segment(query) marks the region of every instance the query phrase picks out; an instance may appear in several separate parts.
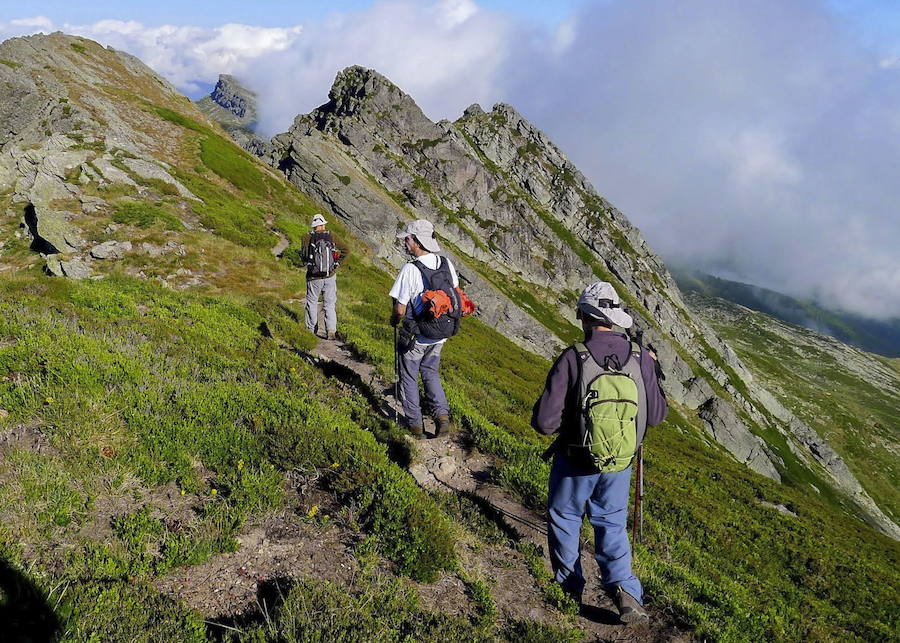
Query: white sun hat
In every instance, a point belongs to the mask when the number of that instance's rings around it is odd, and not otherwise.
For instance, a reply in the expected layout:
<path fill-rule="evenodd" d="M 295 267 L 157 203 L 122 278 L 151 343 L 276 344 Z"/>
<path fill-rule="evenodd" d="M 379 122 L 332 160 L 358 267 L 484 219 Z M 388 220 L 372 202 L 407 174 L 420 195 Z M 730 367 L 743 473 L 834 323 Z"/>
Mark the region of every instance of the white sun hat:
<path fill-rule="evenodd" d="M 614 324 L 626 329 L 632 326 L 633 318 L 621 308 L 619 296 L 613 286 L 607 282 L 600 281 L 591 284 L 585 288 L 578 300 L 577 309 L 590 316 L 599 319 L 605 318 Z"/>
<path fill-rule="evenodd" d="M 431 252 L 440 252 L 440 247 L 435 237 L 434 227 L 432 223 L 424 219 L 420 219 L 408 223 L 402 232 L 397 235 L 397 239 L 404 239 L 409 236 L 414 236 L 423 248 Z"/>

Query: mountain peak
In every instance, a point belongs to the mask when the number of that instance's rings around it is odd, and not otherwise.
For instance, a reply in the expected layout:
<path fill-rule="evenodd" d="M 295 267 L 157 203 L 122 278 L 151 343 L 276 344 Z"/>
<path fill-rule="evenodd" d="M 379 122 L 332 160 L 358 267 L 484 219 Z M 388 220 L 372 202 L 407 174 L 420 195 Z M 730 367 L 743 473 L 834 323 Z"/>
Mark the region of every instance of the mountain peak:
<path fill-rule="evenodd" d="M 240 128 L 252 130 L 257 118 L 257 94 L 246 87 L 232 75 L 220 74 L 216 85 L 210 94 L 197 102 L 198 107 L 209 116 L 227 128 Z"/>

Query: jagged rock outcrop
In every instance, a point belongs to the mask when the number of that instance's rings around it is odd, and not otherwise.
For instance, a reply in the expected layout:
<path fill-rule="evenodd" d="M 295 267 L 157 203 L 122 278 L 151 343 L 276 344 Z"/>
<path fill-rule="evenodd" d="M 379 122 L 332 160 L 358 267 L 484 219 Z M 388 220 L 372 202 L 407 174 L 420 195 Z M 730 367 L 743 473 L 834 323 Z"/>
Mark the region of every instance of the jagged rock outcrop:
<path fill-rule="evenodd" d="M 617 282 L 645 340 L 654 343 L 667 377 L 665 385 L 670 399 L 698 412 L 710 433 L 741 462 L 778 481 L 783 458 L 799 456 L 811 466 L 821 466 L 835 480 L 846 477 L 836 453 L 825 457 L 795 417 L 755 380 L 734 352 L 707 324 L 690 313 L 665 265 L 621 212 L 604 199 L 544 133 L 529 123 L 510 105 L 498 104 L 489 112 L 474 104 L 455 122 L 431 122 L 408 95 L 373 70 L 353 66 L 338 73 L 327 103 L 308 114 L 298 116 L 289 131 L 275 137 L 261 156 L 304 190 L 324 202 L 383 259 L 397 267 L 404 259 L 393 236 L 407 219 L 422 217 L 434 221 L 448 253 L 455 259 L 482 309 L 482 318 L 521 345 L 546 357 L 556 354 L 565 339 L 577 335 L 572 304 L 584 284 L 599 278 Z M 752 428 L 781 431 L 794 452 L 778 453 L 756 436 Z M 878 520 L 886 532 L 894 525 L 882 516 Z"/>
<path fill-rule="evenodd" d="M 271 153 L 270 143 L 255 133 L 258 115 L 258 105 L 256 93 L 241 84 L 234 76 L 221 74 L 212 92 L 195 103 L 200 110 L 223 127 L 240 146 L 256 156 L 264 156 Z"/>
<path fill-rule="evenodd" d="M 252 130 L 256 123 L 257 115 L 257 97 L 255 93 L 241 84 L 235 77 L 225 74 L 221 74 L 212 92 L 207 96 L 196 102 L 198 108 L 214 120 L 228 127 L 241 128 Z"/>
<path fill-rule="evenodd" d="M 780 482 L 781 477 L 772 463 L 772 457 L 767 451 L 764 441 L 750 432 L 740 419 L 734 409 L 720 398 L 712 397 L 699 408 L 699 415 L 706 423 L 711 434 L 718 443 L 722 445 L 739 460 L 755 471 Z"/>

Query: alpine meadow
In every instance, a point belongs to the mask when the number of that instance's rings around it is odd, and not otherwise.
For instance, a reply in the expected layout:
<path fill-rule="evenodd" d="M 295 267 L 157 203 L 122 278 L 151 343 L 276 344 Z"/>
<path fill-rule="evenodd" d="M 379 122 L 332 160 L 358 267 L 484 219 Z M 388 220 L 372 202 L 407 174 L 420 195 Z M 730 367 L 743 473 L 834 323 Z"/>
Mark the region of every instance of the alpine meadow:
<path fill-rule="evenodd" d="M 709 295 L 682 294 L 664 263 L 624 214 L 604 198 L 549 137 L 507 104 L 468 107 L 455 121 L 430 121 L 411 96 L 378 71 L 355 65 L 339 71 L 322 104 L 270 139 L 257 133 L 258 96 L 224 74 L 209 96 L 194 103 L 134 55 L 60 32 L 8 39 L 0 45 L 0 590 L 0 638 L 12 641 L 898 641 L 900 365 L 891 360 Z M 669 409 L 664 423 L 648 429 L 643 449 L 643 504 L 633 544 L 635 574 L 643 584 L 650 623 L 629 627 L 600 588 L 588 520 L 579 535 L 588 581 L 581 606 L 553 580 L 547 543 L 548 463 L 542 456 L 554 440 L 532 429 L 532 410 L 557 355 L 583 337 L 576 307 L 584 287 L 597 280 L 613 284 L 634 324 L 629 333 L 655 350 Z M 434 439 L 415 439 L 397 403 L 395 342 L 389 291 L 407 259 L 397 234 L 424 218 L 477 308 L 443 347 L 441 374 L 451 426 Z M 304 323 L 309 223 L 319 213 L 346 248 L 335 267 L 337 335 L 316 336 Z"/>

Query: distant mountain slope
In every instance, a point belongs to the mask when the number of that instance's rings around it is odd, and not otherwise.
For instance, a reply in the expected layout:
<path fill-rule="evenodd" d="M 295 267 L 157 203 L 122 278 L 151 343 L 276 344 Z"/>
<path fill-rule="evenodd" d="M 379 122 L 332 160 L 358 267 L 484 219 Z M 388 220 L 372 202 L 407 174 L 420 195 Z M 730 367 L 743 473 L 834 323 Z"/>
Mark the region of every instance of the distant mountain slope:
<path fill-rule="evenodd" d="M 900 518 L 900 375 L 896 368 L 897 361 L 870 354 L 841 343 L 835 339 L 714 297 L 688 292 L 685 300 L 714 327 L 735 349 L 754 374 L 783 404 L 811 426 L 840 454 L 869 493 L 894 521 Z"/>
<path fill-rule="evenodd" d="M 847 344 L 888 357 L 900 357 L 900 319 L 881 321 L 850 313 L 827 310 L 812 302 L 800 300 L 781 293 L 756 286 L 727 280 L 694 271 L 673 270 L 672 274 L 682 291 L 691 291 L 724 299 L 771 316 L 836 338 Z"/>

